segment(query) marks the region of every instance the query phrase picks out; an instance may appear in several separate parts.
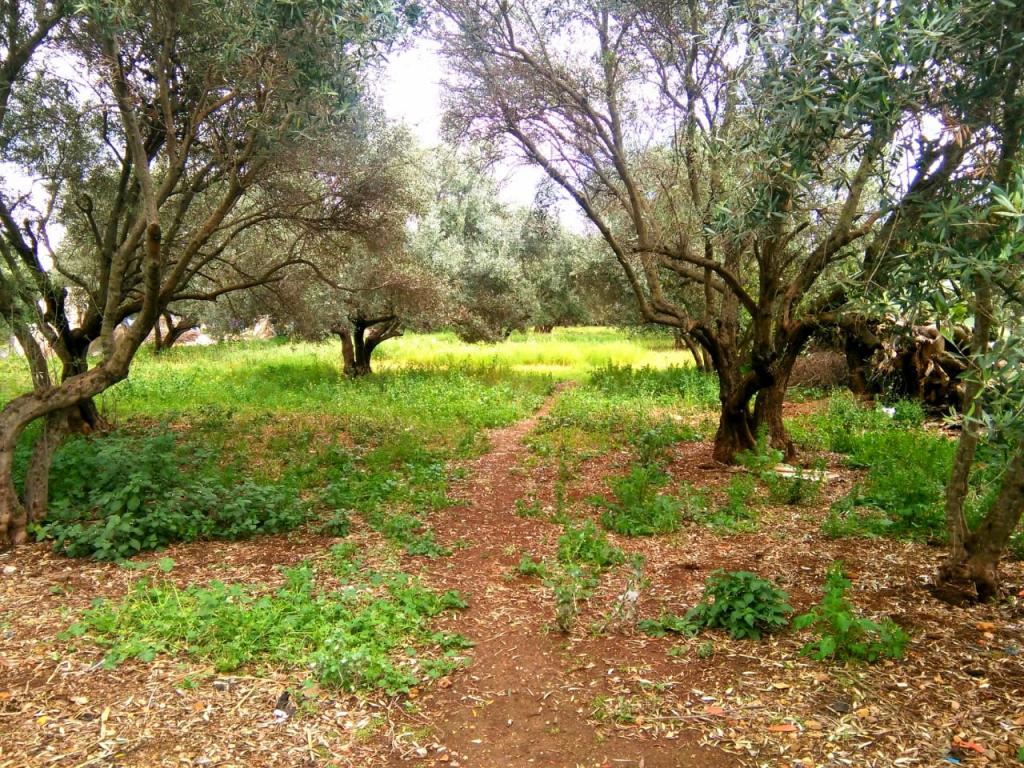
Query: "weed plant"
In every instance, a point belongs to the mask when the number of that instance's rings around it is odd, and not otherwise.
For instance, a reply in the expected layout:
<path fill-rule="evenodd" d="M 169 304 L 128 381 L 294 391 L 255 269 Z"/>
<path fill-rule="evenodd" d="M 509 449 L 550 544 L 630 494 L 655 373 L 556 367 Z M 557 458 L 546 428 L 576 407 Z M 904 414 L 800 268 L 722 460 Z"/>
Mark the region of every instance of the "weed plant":
<path fill-rule="evenodd" d="M 72 557 L 90 557 L 100 560 L 118 560 L 175 543 L 207 539 L 243 539 L 259 534 L 276 533 L 292 529 L 306 519 L 308 511 L 291 488 L 262 484 L 217 471 L 212 454 L 166 430 L 144 435 L 114 434 L 109 436 L 72 439 L 54 455 L 49 513 L 44 523 L 35 529 L 36 538 L 53 540 L 55 550 Z"/>
<path fill-rule="evenodd" d="M 734 639 L 760 639 L 762 635 L 785 627 L 792 610 L 788 603 L 788 595 L 769 581 L 749 572 L 726 572 L 718 569 L 708 577 L 701 601 L 682 617 L 666 614 L 658 619 L 639 622 L 638 628 L 652 635 L 661 636 L 670 632 L 695 635 L 704 629 L 724 628 Z"/>
<path fill-rule="evenodd" d="M 341 592 L 326 593 L 315 588 L 313 566 L 304 563 L 284 571 L 285 585 L 272 594 L 260 594 L 247 585 L 214 581 L 205 586 L 190 585 L 182 590 L 169 581 L 139 580 L 120 603 L 100 599 L 61 636 L 66 640 L 83 637 L 108 648 L 103 662 L 110 668 L 134 657 L 147 663 L 160 654 L 184 653 L 211 664 L 218 672 L 231 672 L 250 665 L 266 663 L 294 669 L 312 669 L 320 684 L 349 691 L 381 690 L 389 694 L 405 693 L 423 680 L 443 676 L 463 662 L 461 652 L 469 645 L 462 636 L 432 630 L 431 619 L 446 611 L 466 607 L 457 593 L 434 594 L 404 574 L 364 573 L 364 581 Z"/>
<path fill-rule="evenodd" d="M 603 527 L 620 534 L 630 536 L 649 536 L 675 532 L 680 525 L 681 511 L 681 501 L 657 491 L 667 482 L 667 476 L 655 464 L 633 466 L 628 476 L 610 480 L 613 500 L 595 496 L 590 499 L 591 503 L 603 509 L 600 520 Z"/>
<path fill-rule="evenodd" d="M 795 618 L 793 624 L 796 629 L 808 629 L 816 634 L 817 638 L 803 647 L 802 652 L 818 660 L 852 660 L 872 662 L 885 658 L 894 659 L 902 658 L 909 637 L 901 628 L 888 618 L 878 622 L 858 616 L 846 595 L 851 583 L 844 573 L 841 562 L 836 561 L 827 572 L 823 600 L 809 612 Z"/>
<path fill-rule="evenodd" d="M 812 418 L 812 423 L 823 439 L 825 448 L 847 455 L 848 466 L 866 470 L 866 477 L 846 500 L 836 505 L 823 527 L 827 535 L 863 534 L 935 540 L 945 537 L 943 509 L 944 484 L 950 470 L 955 444 L 944 437 L 922 429 L 923 411 L 918 403 L 896 402 L 891 415 L 879 409 L 866 409 L 849 394 L 834 394 L 830 399 L 825 414 Z M 867 512 L 852 513 L 853 508 L 866 508 Z"/>
<path fill-rule="evenodd" d="M 586 565 L 602 571 L 623 563 L 626 559 L 623 551 L 608 541 L 607 536 L 590 520 L 586 520 L 579 524 L 568 523 L 558 541 L 558 561 L 565 565 Z"/>

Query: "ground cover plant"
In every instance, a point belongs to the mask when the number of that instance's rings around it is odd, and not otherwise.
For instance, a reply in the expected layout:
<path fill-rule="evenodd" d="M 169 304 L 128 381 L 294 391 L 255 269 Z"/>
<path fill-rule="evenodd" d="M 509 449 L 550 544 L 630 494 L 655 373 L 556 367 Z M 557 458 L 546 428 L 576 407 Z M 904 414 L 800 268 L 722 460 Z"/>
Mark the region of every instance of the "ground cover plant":
<path fill-rule="evenodd" d="M 824 448 L 844 455 L 847 466 L 865 470 L 864 477 L 846 497 L 836 502 L 827 523 L 833 534 L 858 532 L 899 537 L 919 537 L 940 540 L 944 537 L 943 505 L 945 480 L 950 470 L 955 445 L 938 430 L 923 427 L 921 410 L 919 405 L 897 403 L 890 414 L 885 407 L 865 408 L 847 394 L 837 394 L 830 397 L 826 411 L 810 420 Z"/>
<path fill-rule="evenodd" d="M 62 634 L 63 639 L 85 638 L 106 648 L 103 663 L 111 668 L 133 657 L 147 663 L 160 654 L 186 653 L 211 664 L 221 673 L 259 664 L 308 669 L 321 684 L 349 691 L 380 689 L 389 694 L 407 692 L 421 680 L 444 676 L 459 665 L 468 642 L 458 635 L 431 630 L 430 620 L 443 612 L 467 607 L 457 593 L 434 594 L 405 575 L 363 571 L 340 592 L 326 592 L 317 585 L 313 565 L 304 563 L 284 571 L 284 586 L 271 594 L 258 594 L 248 585 L 218 581 L 179 589 L 174 583 L 140 579 L 121 602 L 99 600 Z"/>
<path fill-rule="evenodd" d="M 708 577 L 701 600 L 682 617 L 665 615 L 655 621 L 647 620 L 638 625 L 640 629 L 654 635 L 664 635 L 667 631 L 691 634 L 696 634 L 705 629 L 723 629 L 735 640 L 747 639 L 760 640 L 764 634 L 777 631 L 787 626 L 792 609 L 788 602 L 788 595 L 768 580 L 749 572 L 729 572 L 718 570 Z"/>
<path fill-rule="evenodd" d="M 72 557 L 90 557 L 100 560 L 119 560 L 175 543 L 207 539 L 239 539 L 287 531 L 306 521 L 309 506 L 298 499 L 293 488 L 261 483 L 209 466 L 213 453 L 179 439 L 172 433 L 161 430 L 140 435 L 117 434 L 98 438 L 79 438 L 64 445 L 54 458 L 50 515 L 35 529 L 36 538 L 52 540 L 55 550 Z"/>

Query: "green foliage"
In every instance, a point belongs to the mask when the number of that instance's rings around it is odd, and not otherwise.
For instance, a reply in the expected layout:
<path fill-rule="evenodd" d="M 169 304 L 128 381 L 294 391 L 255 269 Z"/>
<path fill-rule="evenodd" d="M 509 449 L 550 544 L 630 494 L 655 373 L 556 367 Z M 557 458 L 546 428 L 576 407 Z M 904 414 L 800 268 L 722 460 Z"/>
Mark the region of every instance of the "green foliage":
<path fill-rule="evenodd" d="M 680 504 L 678 500 L 656 491 L 667 482 L 667 476 L 655 465 L 633 466 L 629 475 L 611 480 L 610 484 L 614 498 L 610 501 L 602 497 L 592 497 L 590 502 L 604 509 L 600 519 L 602 526 L 619 534 L 631 536 L 646 536 L 669 533 L 678 529 L 680 522 Z"/>
<path fill-rule="evenodd" d="M 50 513 L 35 533 L 39 539 L 53 539 L 55 550 L 72 557 L 91 557 L 101 560 L 118 560 L 177 542 L 204 539 L 243 539 L 254 535 L 286 531 L 305 521 L 307 511 L 290 489 L 221 475 L 207 465 L 212 455 L 194 445 L 179 441 L 169 432 L 140 436 L 120 434 L 71 440 L 55 454 L 52 473 Z"/>
<path fill-rule="evenodd" d="M 900 659 L 910 638 L 903 630 L 888 618 L 879 623 L 857 616 L 854 607 L 845 595 L 851 584 L 843 572 L 842 563 L 837 561 L 829 569 L 826 576 L 825 591 L 822 601 L 809 612 L 795 618 L 793 623 L 796 629 L 810 629 L 819 637 L 803 647 L 803 652 L 818 660 L 854 660 L 874 662 L 882 658 Z"/>
<path fill-rule="evenodd" d="M 101 599 L 61 636 L 65 639 L 84 637 L 108 648 L 104 663 L 111 668 L 132 657 L 149 662 L 159 654 L 185 653 L 211 664 L 220 672 L 230 672 L 251 664 L 272 663 L 295 669 L 312 669 L 321 684 L 350 691 L 379 689 L 389 694 L 406 692 L 424 678 L 442 676 L 460 663 L 459 651 L 467 647 L 464 637 L 432 630 L 430 620 L 446 611 L 467 606 L 456 593 L 434 594 L 404 574 L 369 574 L 364 584 L 329 594 L 315 589 L 313 566 L 305 563 L 283 571 L 286 583 L 273 594 L 259 594 L 246 585 L 214 581 L 205 586 L 191 585 L 181 590 L 170 582 L 138 581 L 120 604 Z"/>
<path fill-rule="evenodd" d="M 343 537 L 348 535 L 351 529 L 351 520 L 347 512 L 343 510 L 337 510 L 322 521 L 318 529 L 322 533 L 329 536 L 339 537 Z"/>
<path fill-rule="evenodd" d="M 726 502 L 714 509 L 710 507 L 706 492 L 696 490 L 689 486 L 684 486 L 682 493 L 687 518 L 721 532 L 749 532 L 755 530 L 757 525 L 757 513 L 748 507 L 748 502 L 757 487 L 753 478 L 745 474 L 734 474 L 725 490 Z"/>
<path fill-rule="evenodd" d="M 692 367 L 672 367 L 663 369 L 645 368 L 610 363 L 593 371 L 588 384 L 603 393 L 636 398 L 668 395 L 675 399 L 697 405 L 710 406 L 718 402 L 718 388 L 715 378 Z"/>
<path fill-rule="evenodd" d="M 832 395 L 825 415 L 814 420 L 831 450 L 847 454 L 849 466 L 867 469 L 867 476 L 850 495 L 848 501 L 839 504 L 827 525 L 833 534 L 839 534 L 845 528 L 852 532 L 859 529 L 878 535 L 942 540 L 945 535 L 943 505 L 945 482 L 950 473 L 955 444 L 943 437 L 909 425 L 917 420 L 920 409 L 916 404 L 896 405 L 900 419 L 891 418 L 881 411 L 865 409 L 849 395 Z M 855 515 L 850 512 L 855 507 L 865 507 L 881 512 Z"/>
<path fill-rule="evenodd" d="M 788 603 L 788 595 L 769 581 L 749 572 L 727 572 L 720 570 L 711 574 L 706 581 L 704 593 L 700 602 L 688 611 L 684 619 L 686 626 L 692 626 L 697 629 L 714 628 L 724 629 L 735 639 L 760 639 L 763 634 L 785 627 L 788 622 L 787 616 L 793 611 Z"/>
<path fill-rule="evenodd" d="M 515 514 L 520 517 L 525 518 L 537 518 L 541 517 L 543 513 L 539 499 L 533 499 L 528 502 L 518 498 L 515 502 Z"/>
<path fill-rule="evenodd" d="M 699 439 L 699 436 L 693 428 L 670 419 L 664 419 L 646 428 L 644 424 L 639 424 L 630 441 L 636 450 L 639 462 L 642 466 L 657 465 L 663 463 L 668 457 L 668 448 L 681 441 Z"/>
<path fill-rule="evenodd" d="M 566 565 L 590 565 L 602 571 L 625 562 L 625 556 L 622 550 L 610 543 L 604 532 L 597 528 L 591 520 L 587 520 L 578 525 L 568 523 L 558 541 L 558 561 Z"/>
<path fill-rule="evenodd" d="M 631 724 L 637 722 L 636 705 L 624 696 L 617 696 L 613 697 L 602 694 L 597 694 L 591 704 L 591 716 L 600 723 L 610 723 Z"/>
<path fill-rule="evenodd" d="M 663 614 L 656 620 L 648 619 L 637 622 L 637 629 L 653 637 L 663 637 L 671 633 L 683 634 L 693 636 L 699 632 L 700 626 L 684 617 L 671 614 Z"/>
<path fill-rule="evenodd" d="M 581 604 L 591 597 L 598 584 L 598 579 L 594 572 L 587 568 L 574 563 L 566 565 L 560 571 L 551 581 L 555 599 L 555 606 L 556 610 L 555 619 L 557 628 L 564 633 L 570 632 Z"/>
<path fill-rule="evenodd" d="M 944 537 L 943 503 L 945 483 L 950 471 L 955 445 L 942 437 L 916 431 L 890 429 L 883 432 L 869 432 L 860 437 L 849 459 L 851 465 L 868 468 L 868 475 L 853 502 L 859 505 L 874 507 L 884 512 L 887 520 L 886 535 L 933 538 L 940 539 Z"/>
<path fill-rule="evenodd" d="M 783 452 L 771 447 L 767 433 L 762 432 L 758 436 L 757 443 L 753 449 L 736 454 L 736 463 L 750 470 L 756 474 L 761 474 L 773 468 L 783 460 Z"/>
<path fill-rule="evenodd" d="M 773 503 L 795 506 L 809 503 L 818 497 L 821 487 L 821 475 L 815 476 L 814 472 L 820 472 L 820 469 L 809 472 L 798 466 L 795 473 L 791 476 L 785 476 L 772 472 L 765 472 L 762 476 L 762 481 L 768 486 L 770 498 Z"/>
<path fill-rule="evenodd" d="M 399 441 L 372 451 L 362 461 L 351 455 L 342 455 L 330 470 L 328 484 L 322 495 L 323 502 L 345 514 L 350 510 L 360 513 L 369 526 L 405 549 L 408 554 L 435 557 L 446 555 L 451 552 L 437 543 L 434 532 L 423 519 L 430 512 L 449 503 L 446 493 L 447 476 L 443 463 L 434 455 L 418 446 Z"/>
<path fill-rule="evenodd" d="M 543 560 L 535 560 L 529 555 L 524 553 L 521 557 L 519 564 L 517 566 L 517 572 L 522 575 L 532 577 L 538 577 L 543 579 L 547 579 L 549 575 L 549 567 Z"/>

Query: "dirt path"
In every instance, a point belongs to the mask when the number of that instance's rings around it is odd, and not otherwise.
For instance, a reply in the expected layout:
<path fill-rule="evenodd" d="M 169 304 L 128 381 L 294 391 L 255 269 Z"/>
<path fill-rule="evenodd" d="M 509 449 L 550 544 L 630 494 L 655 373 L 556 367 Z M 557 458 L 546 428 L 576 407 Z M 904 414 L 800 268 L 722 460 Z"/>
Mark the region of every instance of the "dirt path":
<path fill-rule="evenodd" d="M 634 732 L 618 732 L 614 725 L 598 726 L 591 722 L 594 698 L 605 678 L 614 678 L 617 671 L 592 653 L 579 653 L 560 632 L 548 628 L 554 615 L 550 595 L 509 576 L 522 552 L 550 552 L 561 528 L 546 522 L 516 516 L 514 503 L 535 488 L 541 480 L 523 470 L 528 449 L 523 440 L 552 406 L 557 392 L 530 418 L 489 434 L 490 451 L 467 465 L 468 475 L 457 493 L 467 504 L 447 510 L 434 519 L 436 531 L 465 546 L 427 571 L 437 587 L 458 590 L 471 604 L 453 627 L 476 642 L 470 667 L 451 678 L 449 687 L 436 688 L 418 700 L 413 725 L 423 726 L 418 755 L 395 756 L 392 765 L 426 764 L 489 768 L 512 766 L 610 766 L 658 768 L 672 766 L 704 766 L 708 768 L 739 765 L 733 756 L 700 745 L 697 732 L 675 732 L 670 739 L 639 739 Z"/>

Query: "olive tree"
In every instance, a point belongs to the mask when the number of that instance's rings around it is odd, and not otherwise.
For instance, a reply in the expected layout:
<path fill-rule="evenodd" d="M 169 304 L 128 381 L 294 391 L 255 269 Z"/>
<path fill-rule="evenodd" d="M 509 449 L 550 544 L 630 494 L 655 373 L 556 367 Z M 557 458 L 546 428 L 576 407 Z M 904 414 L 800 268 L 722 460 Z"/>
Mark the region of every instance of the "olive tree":
<path fill-rule="evenodd" d="M 465 135 L 499 142 L 541 168 L 566 191 L 604 238 L 630 285 L 643 319 L 681 329 L 705 349 L 719 378 L 721 410 L 713 455 L 723 461 L 754 445 L 757 430 L 767 429 L 774 445 L 794 453 L 782 421 L 782 402 L 791 367 L 809 338 L 841 300 L 824 284 L 858 254 L 857 245 L 874 233 L 903 187 L 904 139 L 916 131 L 943 41 L 957 31 L 957 13 L 937 4 L 865 4 L 857 2 L 741 3 L 575 0 L 437 0 L 448 22 L 440 31 L 455 75 L 450 82 L 453 125 Z M 678 300 L 685 285 L 698 289 L 700 305 Z"/>
<path fill-rule="evenodd" d="M 194 298 L 187 287 L 206 269 L 223 262 L 226 243 L 245 229 L 250 193 L 287 166 L 290 151 L 331 128 L 356 98 L 364 66 L 417 12 L 405 4 L 299 0 L 287 3 L 200 0 L 184 3 L 149 0 L 91 0 L 73 3 L 5 2 L 0 128 L 7 157 L 43 179 L 47 201 L 35 216 L 24 199 L 2 193 L 0 219 L 3 225 L 0 306 L 26 348 L 33 374 L 33 389 L 6 403 L 0 412 L 0 547 L 25 540 L 27 523 L 44 515 L 50 455 L 78 407 L 128 375 L 131 361 L 159 315 L 172 301 Z M 31 139 L 35 114 L 63 116 L 86 136 L 85 148 L 54 164 L 54 152 L 17 153 Z M 40 418 L 46 423 L 26 477 L 25 504 L 19 496 L 12 475 L 14 450 L 27 425 Z M 47 228 L 55 214 L 89 236 L 75 239 L 73 254 L 51 248 Z M 57 382 L 49 377 L 37 333 L 56 354 L 64 370 Z M 101 343 L 100 362 L 88 368 L 83 350 L 97 337 Z M 23 104 L 25 121 L 14 121 L 7 103 Z M 55 60 L 65 65 L 46 69 Z"/>

